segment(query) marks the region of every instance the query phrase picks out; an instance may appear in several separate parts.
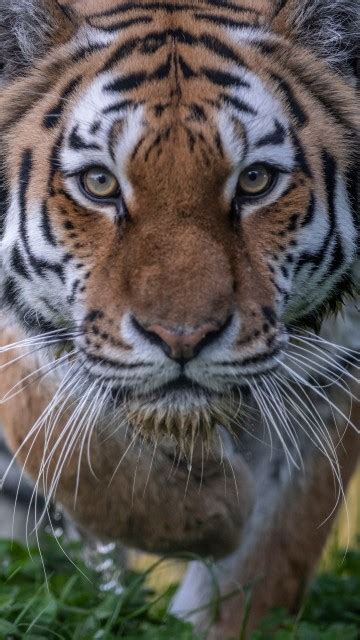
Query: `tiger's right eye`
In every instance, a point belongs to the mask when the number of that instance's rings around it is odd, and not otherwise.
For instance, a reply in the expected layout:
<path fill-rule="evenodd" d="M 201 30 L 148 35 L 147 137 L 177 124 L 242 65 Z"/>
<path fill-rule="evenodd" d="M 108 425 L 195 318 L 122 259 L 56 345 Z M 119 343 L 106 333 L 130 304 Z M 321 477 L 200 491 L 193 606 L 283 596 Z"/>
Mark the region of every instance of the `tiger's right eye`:
<path fill-rule="evenodd" d="M 81 173 L 80 176 L 81 185 L 86 194 L 92 198 L 105 201 L 112 200 L 120 195 L 120 186 L 115 176 L 108 170 L 102 167 L 93 167 Z"/>
<path fill-rule="evenodd" d="M 266 164 L 256 163 L 244 170 L 240 175 L 238 185 L 238 194 L 250 198 L 258 197 L 265 194 L 271 187 L 274 181 L 274 171 L 268 166 Z"/>

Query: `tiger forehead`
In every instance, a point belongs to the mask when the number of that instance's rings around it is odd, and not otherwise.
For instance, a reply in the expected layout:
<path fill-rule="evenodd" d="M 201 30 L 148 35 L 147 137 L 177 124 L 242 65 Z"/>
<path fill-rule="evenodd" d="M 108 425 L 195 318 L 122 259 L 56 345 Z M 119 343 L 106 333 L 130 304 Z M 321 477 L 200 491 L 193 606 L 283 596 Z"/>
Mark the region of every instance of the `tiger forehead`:
<path fill-rule="evenodd" d="M 276 129 L 283 138 L 288 122 L 281 104 L 275 97 L 276 89 L 262 71 L 264 62 L 259 51 L 245 45 L 236 47 L 229 36 L 220 40 L 219 28 L 211 28 L 205 34 L 196 30 L 188 11 L 170 16 L 156 13 L 156 31 L 153 24 L 143 26 L 144 32 L 135 36 L 118 33 L 95 71 L 90 72 L 89 88 L 82 95 L 71 121 L 81 128 L 87 127 L 91 134 L 109 138 L 113 148 L 117 137 L 131 139 L 131 144 L 124 144 L 129 154 L 135 157 L 144 153 L 146 159 L 161 154 L 166 142 L 185 142 L 185 147 L 203 155 L 205 163 L 213 156 L 233 156 L 235 139 L 237 147 L 235 161 L 241 159 L 249 134 L 257 131 L 259 140 L 262 132 Z M 224 119 L 220 116 L 224 111 L 228 114 L 224 141 Z M 78 148 L 79 136 L 75 135 L 75 141 Z M 139 111 L 143 112 L 141 119 L 136 115 Z"/>
<path fill-rule="evenodd" d="M 222 3 L 216 2 L 211 3 L 204 0 L 196 0 L 192 2 L 188 0 L 154 0 L 150 3 L 146 0 L 139 0 L 135 3 L 119 2 L 119 0 L 75 0 L 63 0 L 63 3 L 74 7 L 78 15 L 86 16 L 89 24 L 102 28 L 110 27 L 128 17 L 130 12 L 134 19 L 136 11 L 147 15 L 147 24 L 153 14 L 162 12 L 171 19 L 175 11 L 185 11 L 191 13 L 191 18 L 200 18 L 199 13 L 205 11 L 209 14 L 216 14 L 223 9 L 225 13 L 229 10 L 234 17 L 241 17 L 256 22 L 273 14 L 274 8 L 274 0 L 250 0 L 227 2 Z"/>

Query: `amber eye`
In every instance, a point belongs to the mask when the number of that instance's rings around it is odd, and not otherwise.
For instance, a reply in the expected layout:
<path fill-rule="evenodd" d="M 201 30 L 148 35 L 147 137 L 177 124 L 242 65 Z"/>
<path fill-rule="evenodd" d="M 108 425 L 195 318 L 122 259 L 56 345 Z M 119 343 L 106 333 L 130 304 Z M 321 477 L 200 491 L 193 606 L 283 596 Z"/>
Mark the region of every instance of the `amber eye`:
<path fill-rule="evenodd" d="M 264 164 L 259 163 L 251 165 L 240 174 L 238 185 L 238 194 L 248 197 L 253 197 L 262 195 L 268 191 L 273 184 L 275 173 L 272 168 Z"/>
<path fill-rule="evenodd" d="M 103 167 L 92 167 L 81 174 L 81 183 L 85 192 L 93 198 L 105 200 L 116 198 L 120 194 L 120 189 L 118 181 L 112 173 Z"/>

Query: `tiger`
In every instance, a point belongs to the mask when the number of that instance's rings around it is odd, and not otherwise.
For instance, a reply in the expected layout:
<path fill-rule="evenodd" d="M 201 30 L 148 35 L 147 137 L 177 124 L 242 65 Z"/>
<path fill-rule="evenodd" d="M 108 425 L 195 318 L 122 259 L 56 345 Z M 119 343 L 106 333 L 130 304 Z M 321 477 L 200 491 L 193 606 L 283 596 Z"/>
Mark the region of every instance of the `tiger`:
<path fill-rule="evenodd" d="M 55 499 L 82 529 L 97 537 L 154 553 L 196 553 L 172 602 L 172 612 L 189 620 L 212 640 L 250 635 L 274 606 L 296 611 L 319 558 L 359 457 L 359 404 L 357 397 L 359 339 L 358 296 L 359 57 L 360 5 L 355 0 L 0 0 L 1 93 L 0 97 L 1 173 L 0 185 L 1 423 L 8 445 L 48 505 Z M 216 620 L 206 605 L 214 599 L 214 575 L 221 595 Z M 213 572 L 199 557 L 213 558 Z"/>

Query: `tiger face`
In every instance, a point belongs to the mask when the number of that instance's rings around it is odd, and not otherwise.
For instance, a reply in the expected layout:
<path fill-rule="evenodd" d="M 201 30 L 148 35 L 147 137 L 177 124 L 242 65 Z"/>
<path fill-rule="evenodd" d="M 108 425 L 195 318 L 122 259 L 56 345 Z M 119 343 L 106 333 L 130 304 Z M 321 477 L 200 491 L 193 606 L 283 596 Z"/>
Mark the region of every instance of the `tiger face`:
<path fill-rule="evenodd" d="M 234 399 L 256 376 L 269 375 L 285 355 L 291 326 L 316 316 L 344 281 L 354 261 L 357 236 L 350 176 L 356 169 L 355 151 L 359 120 L 358 100 L 353 84 L 293 38 L 283 10 L 266 1 L 221 5 L 205 0 L 197 4 L 172 2 L 121 4 L 109 1 L 75 3 L 71 13 L 52 7 L 59 29 L 44 58 L 19 79 L 9 82 L 1 99 L 5 201 L 1 247 L 2 303 L 28 331 L 48 335 L 49 348 L 57 351 L 60 338 L 71 351 L 67 367 L 77 366 L 84 380 L 96 381 L 107 395 L 109 406 L 120 408 L 134 425 L 176 432 L 215 422 L 234 410 Z"/>

